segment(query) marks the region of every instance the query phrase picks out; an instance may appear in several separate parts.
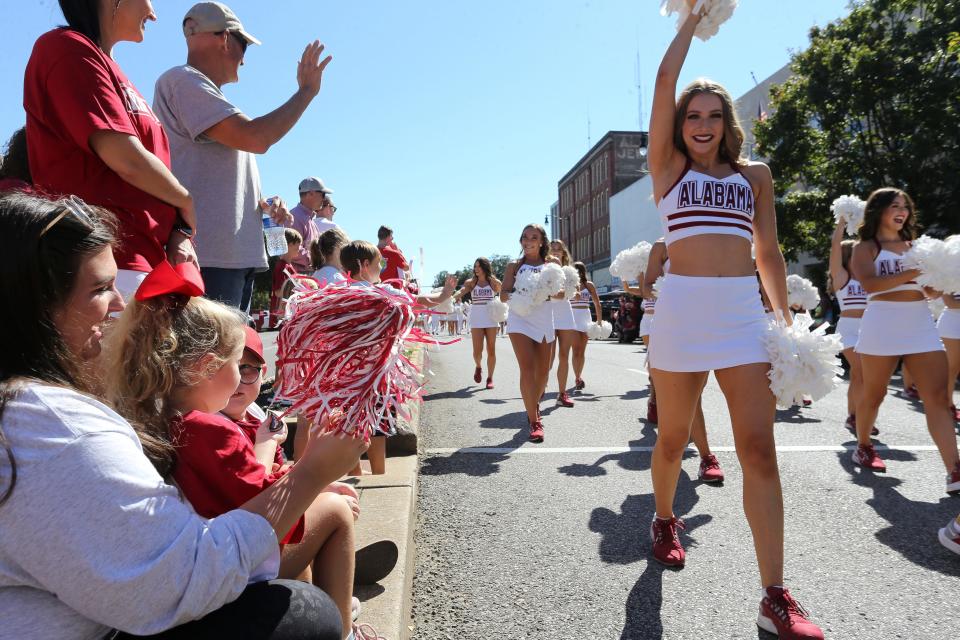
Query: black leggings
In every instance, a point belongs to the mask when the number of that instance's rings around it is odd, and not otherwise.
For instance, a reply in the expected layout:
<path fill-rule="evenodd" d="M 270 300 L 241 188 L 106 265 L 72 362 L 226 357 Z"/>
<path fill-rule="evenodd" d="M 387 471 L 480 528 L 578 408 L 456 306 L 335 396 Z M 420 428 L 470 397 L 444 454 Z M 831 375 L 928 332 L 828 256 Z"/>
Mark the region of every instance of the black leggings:
<path fill-rule="evenodd" d="M 307 583 L 293 580 L 275 580 L 250 584 L 237 599 L 200 619 L 148 637 L 159 640 L 183 640 L 201 638 L 230 638 L 234 640 L 341 640 L 342 625 L 340 613 L 331 599 L 320 589 Z M 126 640 L 143 637 L 120 633 L 115 638 Z"/>

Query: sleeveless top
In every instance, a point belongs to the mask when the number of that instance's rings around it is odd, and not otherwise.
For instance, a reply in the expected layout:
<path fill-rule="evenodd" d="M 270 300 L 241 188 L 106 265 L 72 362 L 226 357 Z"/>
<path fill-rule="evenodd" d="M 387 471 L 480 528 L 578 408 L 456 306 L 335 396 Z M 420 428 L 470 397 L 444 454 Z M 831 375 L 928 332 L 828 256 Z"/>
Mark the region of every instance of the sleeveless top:
<path fill-rule="evenodd" d="M 591 301 L 591 294 L 584 286 L 571 301 L 571 306 L 575 309 L 588 309 Z"/>
<path fill-rule="evenodd" d="M 485 286 L 475 285 L 471 293 L 471 297 L 474 305 L 486 305 L 494 298 L 494 292 L 491 285 Z"/>
<path fill-rule="evenodd" d="M 641 306 L 644 313 L 649 313 L 654 311 L 655 309 L 656 300 L 654 299 L 643 298 L 642 301 Z"/>
<path fill-rule="evenodd" d="M 862 310 L 866 308 L 867 302 L 867 294 L 858 281 L 852 278 L 848 278 L 848 283 L 842 288 L 835 293 L 840 307 L 841 312 L 849 310 Z"/>
<path fill-rule="evenodd" d="M 533 266 L 523 263 L 517 270 L 515 274 L 515 279 L 525 272 L 540 273 L 546 263 L 537 266 Z M 542 301 L 537 301 L 540 302 L 548 301 L 549 299 Z"/>
<path fill-rule="evenodd" d="M 657 206 L 665 234 L 665 241 L 668 246 L 676 240 L 702 234 L 719 234 L 740 236 L 752 242 L 755 202 L 752 187 L 734 163 L 729 163 L 736 173 L 720 179 L 692 170 L 689 157 L 683 172 L 675 184 L 666 193 Z"/>
<path fill-rule="evenodd" d="M 902 262 L 903 254 L 899 254 L 882 248 L 879 242 L 875 240 L 879 250 L 874 262 L 876 276 L 885 276 L 900 273 L 904 270 Z M 922 287 L 915 281 L 911 281 L 901 284 L 889 289 L 868 294 L 868 300 L 878 295 L 900 291 L 915 291 L 923 293 Z"/>

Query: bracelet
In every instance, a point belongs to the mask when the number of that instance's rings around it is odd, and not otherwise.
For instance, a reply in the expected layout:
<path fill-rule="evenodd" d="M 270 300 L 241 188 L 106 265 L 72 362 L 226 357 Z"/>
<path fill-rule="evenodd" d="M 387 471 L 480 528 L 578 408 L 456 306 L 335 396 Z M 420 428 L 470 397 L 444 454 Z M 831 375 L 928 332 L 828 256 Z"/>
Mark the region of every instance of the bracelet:
<path fill-rule="evenodd" d="M 172 230 L 179 233 L 188 239 L 192 240 L 195 234 L 195 232 L 193 228 L 183 223 L 178 223 L 173 226 Z"/>

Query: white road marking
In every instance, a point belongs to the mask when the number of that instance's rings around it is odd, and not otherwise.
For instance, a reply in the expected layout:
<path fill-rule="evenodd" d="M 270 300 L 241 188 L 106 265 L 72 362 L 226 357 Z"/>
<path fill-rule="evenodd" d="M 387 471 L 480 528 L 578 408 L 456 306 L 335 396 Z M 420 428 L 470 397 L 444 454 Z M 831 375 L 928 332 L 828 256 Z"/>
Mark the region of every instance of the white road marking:
<path fill-rule="evenodd" d="M 493 447 L 439 448 L 426 450 L 426 455 L 475 454 L 492 454 L 496 455 L 525 454 L 568 454 L 591 453 L 612 454 L 634 452 L 652 452 L 654 448 L 649 446 L 637 447 L 577 447 L 555 448 L 532 446 L 523 446 L 519 448 Z M 808 445 L 792 446 L 777 446 L 777 453 L 818 452 L 833 452 L 852 451 L 856 449 L 856 445 Z M 882 451 L 899 451 L 918 452 L 937 451 L 937 447 L 933 445 L 875 445 L 876 449 Z M 710 449 L 714 452 L 735 452 L 735 446 L 717 446 Z M 696 451 L 692 444 L 687 450 Z"/>
<path fill-rule="evenodd" d="M 629 368 L 626 370 L 628 371 L 640 374 L 644 376 L 648 376 L 649 375 L 647 371 Z"/>

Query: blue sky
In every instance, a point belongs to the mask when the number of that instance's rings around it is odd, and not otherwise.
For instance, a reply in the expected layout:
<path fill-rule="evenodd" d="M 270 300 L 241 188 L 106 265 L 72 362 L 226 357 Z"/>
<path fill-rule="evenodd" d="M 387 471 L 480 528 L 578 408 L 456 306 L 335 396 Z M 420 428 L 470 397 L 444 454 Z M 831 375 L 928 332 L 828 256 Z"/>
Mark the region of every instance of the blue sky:
<path fill-rule="evenodd" d="M 437 271 L 458 269 L 481 255 L 516 253 L 523 224 L 542 220 L 557 197 L 557 182 L 588 149 L 588 125 L 594 143 L 607 131 L 638 128 L 637 52 L 648 118 L 654 74 L 674 32 L 674 20 L 659 16 L 659 0 L 489 0 L 485 2 L 273 0 L 234 0 L 229 3 L 249 31 L 265 43 L 249 49 L 239 83 L 225 86 L 225 94 L 251 117 L 269 112 L 296 90 L 295 65 L 306 42 L 320 38 L 335 58 L 326 71 L 322 92 L 289 135 L 259 159 L 264 192 L 295 200 L 299 179 L 317 174 L 335 191 L 338 221 L 352 238 L 373 240 L 380 223 L 394 227 L 398 244 L 410 258 L 425 250 L 425 274 L 430 280 Z M 761 80 L 788 62 L 790 51 L 805 48 L 810 27 L 832 21 L 848 13 L 846 0 L 742 0 L 734 17 L 707 44 L 695 39 L 680 85 L 700 75 L 719 80 L 737 97 L 753 86 L 751 71 Z M 56 0 L 36 0 L 5 8 L 6 18 L 16 17 L 17 29 L 8 29 L 0 46 L 5 63 L 0 70 L 5 91 L 0 98 L 0 139 L 22 125 L 22 74 L 35 37 L 63 21 Z M 154 80 L 165 70 L 186 60 L 180 20 L 193 1 L 153 0 L 160 21 L 149 25 L 144 44 L 123 43 L 114 50 L 118 62 L 148 100 L 152 100 Z"/>

